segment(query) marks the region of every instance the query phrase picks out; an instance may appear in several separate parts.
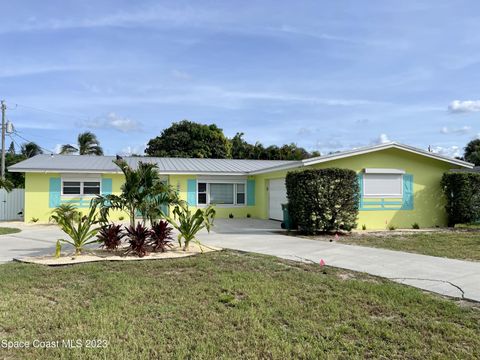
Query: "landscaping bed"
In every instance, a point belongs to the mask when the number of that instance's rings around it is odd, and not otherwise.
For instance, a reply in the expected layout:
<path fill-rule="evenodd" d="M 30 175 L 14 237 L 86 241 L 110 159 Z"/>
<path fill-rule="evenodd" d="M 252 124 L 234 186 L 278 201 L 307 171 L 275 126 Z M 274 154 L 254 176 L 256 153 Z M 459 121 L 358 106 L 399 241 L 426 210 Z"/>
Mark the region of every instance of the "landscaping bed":
<path fill-rule="evenodd" d="M 177 246 L 170 248 L 163 252 L 151 252 L 141 257 L 134 255 L 125 255 L 126 248 L 113 251 L 109 251 L 101 249 L 91 249 L 85 250 L 81 255 L 69 254 L 65 254 L 58 257 L 52 256 L 46 256 L 24 257 L 13 259 L 20 262 L 51 266 L 70 265 L 90 262 L 107 261 L 127 261 L 150 260 L 157 260 L 184 257 L 192 256 L 197 254 L 220 250 L 219 248 L 208 246 L 193 244 L 189 246 L 188 251 L 184 251 L 181 247 Z"/>
<path fill-rule="evenodd" d="M 21 231 L 21 229 L 8 227 L 0 227 L 0 235 L 5 235 L 15 233 L 17 233 Z"/>
<path fill-rule="evenodd" d="M 0 265 L 2 292 L 0 299 L 0 339 L 53 341 L 67 339 L 79 340 L 98 339 L 98 347 L 67 348 L 63 346 L 51 348 L 0 349 L 0 358 L 85 358 L 92 359 L 115 358 L 270 358 L 274 359 L 297 358 L 451 358 L 474 359 L 480 356 L 480 312 L 476 304 L 457 302 L 373 276 L 312 264 L 306 264 L 265 256 L 228 251 L 220 251 L 187 258 L 172 259 L 168 261 L 122 262 L 104 262 L 65 267 L 49 267 L 18 263 Z"/>

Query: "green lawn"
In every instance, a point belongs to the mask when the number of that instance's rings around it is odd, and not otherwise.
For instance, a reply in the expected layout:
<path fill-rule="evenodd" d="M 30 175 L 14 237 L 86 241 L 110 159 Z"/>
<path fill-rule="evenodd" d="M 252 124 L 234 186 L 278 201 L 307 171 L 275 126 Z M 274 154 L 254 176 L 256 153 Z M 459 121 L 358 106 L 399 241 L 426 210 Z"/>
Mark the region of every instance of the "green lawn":
<path fill-rule="evenodd" d="M 343 243 L 382 248 L 416 253 L 435 256 L 469 260 L 480 261 L 480 231 L 446 231 L 442 232 L 430 232 L 400 235 L 387 233 L 381 236 L 377 235 L 359 235 L 341 236 L 337 242 Z"/>
<path fill-rule="evenodd" d="M 4 235 L 8 234 L 17 233 L 21 231 L 21 230 L 17 228 L 5 227 L 0 227 L 0 235 Z"/>
<path fill-rule="evenodd" d="M 385 280 L 357 273 L 311 264 L 302 264 L 259 255 L 222 251 L 189 258 L 125 263 L 95 263 L 64 267 L 49 267 L 12 263 L 0 265 L 0 339 L 14 340 L 107 339 L 108 347 L 101 349 L 52 349 L 0 350 L 0 358 L 120 358 L 124 359 L 179 358 L 209 359 L 214 358 L 349 358 L 480 358 L 480 309 Z"/>

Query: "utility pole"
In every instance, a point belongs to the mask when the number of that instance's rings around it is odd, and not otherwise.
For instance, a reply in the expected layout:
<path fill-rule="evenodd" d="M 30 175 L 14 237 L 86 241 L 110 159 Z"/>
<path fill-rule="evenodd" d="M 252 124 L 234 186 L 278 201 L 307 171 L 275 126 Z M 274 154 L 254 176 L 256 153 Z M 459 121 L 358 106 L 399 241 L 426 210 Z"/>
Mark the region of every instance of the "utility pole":
<path fill-rule="evenodd" d="M 6 101 L 2 100 L 1 103 L 2 120 L 1 139 L 1 178 L 5 180 L 5 143 L 6 123 L 6 115 L 5 117 L 6 107 L 5 102 Z"/>

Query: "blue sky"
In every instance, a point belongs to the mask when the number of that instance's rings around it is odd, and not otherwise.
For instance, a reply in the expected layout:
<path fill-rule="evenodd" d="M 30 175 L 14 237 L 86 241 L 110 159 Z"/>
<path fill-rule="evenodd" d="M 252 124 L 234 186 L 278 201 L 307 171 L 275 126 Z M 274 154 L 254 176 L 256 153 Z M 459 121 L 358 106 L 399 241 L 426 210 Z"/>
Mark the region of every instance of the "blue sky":
<path fill-rule="evenodd" d="M 8 116 L 22 137 L 36 141 L 46 149 L 57 149 L 60 144 L 74 141 L 79 131 L 92 130 L 97 134 L 107 153 L 142 152 L 146 142 L 172 123 L 183 119 L 220 125 L 229 137 L 241 131 L 249 142 L 260 141 L 267 145 L 293 142 L 310 150 L 319 150 L 323 153 L 392 140 L 424 148 L 431 144 L 434 151 L 457 156 L 468 141 L 480 135 L 480 4 L 475 1 L 395 1 L 167 1 L 31 1 L 3 2 L 0 29 L 0 97 L 7 100 Z"/>

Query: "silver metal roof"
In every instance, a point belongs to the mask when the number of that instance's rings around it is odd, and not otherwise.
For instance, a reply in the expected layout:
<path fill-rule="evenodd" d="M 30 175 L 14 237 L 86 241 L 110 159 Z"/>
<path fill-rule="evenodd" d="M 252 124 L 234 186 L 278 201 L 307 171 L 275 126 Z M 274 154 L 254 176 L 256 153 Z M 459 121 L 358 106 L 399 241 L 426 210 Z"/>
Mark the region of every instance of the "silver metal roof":
<path fill-rule="evenodd" d="M 166 158 L 144 157 L 122 157 L 126 162 L 134 168 L 141 162 L 156 163 L 160 173 L 172 174 L 176 173 L 181 174 L 209 174 L 242 175 L 269 168 L 286 165 L 301 165 L 301 161 L 263 160 L 212 159 L 186 158 Z M 7 169 L 11 172 L 96 172 L 100 173 L 111 172 L 120 172 L 118 166 L 113 163 L 116 157 L 112 156 L 74 155 L 53 155 L 41 154 L 13 165 Z"/>

